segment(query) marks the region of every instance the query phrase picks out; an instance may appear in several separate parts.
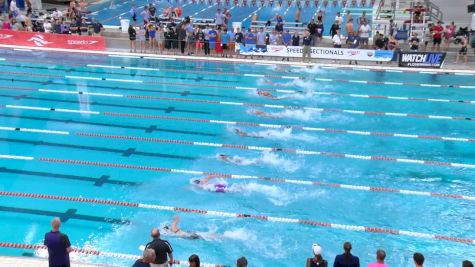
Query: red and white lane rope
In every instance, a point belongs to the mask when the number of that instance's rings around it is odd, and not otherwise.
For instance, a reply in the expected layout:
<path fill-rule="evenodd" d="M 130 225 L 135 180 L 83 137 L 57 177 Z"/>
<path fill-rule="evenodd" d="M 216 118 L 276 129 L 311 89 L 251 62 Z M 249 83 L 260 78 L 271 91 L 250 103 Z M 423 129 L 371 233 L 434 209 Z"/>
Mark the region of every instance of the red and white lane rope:
<path fill-rule="evenodd" d="M 328 108 L 317 108 L 301 106 L 289 106 L 273 104 L 250 103 L 226 101 L 212 100 L 195 99 L 185 98 L 173 98 L 159 97 L 135 95 L 128 95 L 125 97 L 136 99 L 147 99 L 161 101 L 186 102 L 199 103 L 211 104 L 226 105 L 236 106 L 257 107 L 267 108 L 286 109 L 300 109 L 318 112 L 335 113 L 341 113 L 358 115 L 371 116 L 383 116 L 400 117 L 421 118 L 425 119 L 448 120 L 452 120 L 475 121 L 475 117 L 473 118 L 469 117 L 449 116 L 437 115 L 417 114 L 390 112 L 369 111 L 359 110 L 352 110 Z"/>
<path fill-rule="evenodd" d="M 137 260 L 142 256 L 137 255 L 120 253 L 106 252 L 97 250 L 80 248 L 73 248 L 73 252 L 81 254 L 106 257 L 111 258 L 117 258 L 127 260 Z M 8 242 L 0 242 L 0 247 L 7 248 L 23 249 L 38 250 L 47 250 L 47 247 L 43 245 L 28 244 Z M 208 267 L 230 267 L 230 266 L 208 263 L 201 263 L 201 266 Z M 188 261 L 184 260 L 174 260 L 173 264 L 188 266 Z"/>
<path fill-rule="evenodd" d="M 252 219 L 269 222 L 288 223 L 318 227 L 330 228 L 358 232 L 365 232 L 382 234 L 401 235 L 419 238 L 441 240 L 454 242 L 475 245 L 475 239 L 455 237 L 436 234 L 424 233 L 396 229 L 377 227 L 355 225 L 351 225 L 294 218 L 269 216 L 262 214 L 253 214 L 239 213 L 224 211 L 218 211 L 181 207 L 131 202 L 116 201 L 93 198 L 73 197 L 41 194 L 17 192 L 10 192 L 0 191 L 0 195 L 11 197 L 22 197 L 53 200 L 77 202 L 128 207 L 166 211 L 189 213 L 212 216 L 231 218 L 248 219 Z"/>
<path fill-rule="evenodd" d="M 430 98 L 422 98 L 402 96 L 389 96 L 379 95 L 357 94 L 352 94 L 333 92 L 314 91 L 310 94 L 320 96 L 326 96 L 349 97 L 355 98 L 378 99 L 400 100 L 405 101 L 430 102 L 452 103 L 471 104 L 475 104 L 475 100 L 456 100 L 452 99 Z M 93 96 L 116 97 L 124 97 L 124 95 L 120 94 L 99 93 L 78 91 L 66 90 L 42 89 L 36 89 L 40 92 L 51 93 L 70 94 L 89 95 Z M 296 90 L 282 89 L 276 89 L 272 91 L 282 93 L 299 94 L 303 94 L 304 92 Z M 239 90 L 254 90 L 253 88 L 245 89 L 241 89 L 247 87 L 235 87 Z M 255 90 L 259 90 L 256 87 Z"/>
<path fill-rule="evenodd" d="M 259 180 L 277 183 L 285 183 L 299 185 L 320 186 L 353 190 L 376 192 L 393 193 L 397 194 L 410 195 L 456 199 L 464 200 L 475 201 L 475 197 L 454 194 L 450 194 L 430 192 L 399 189 L 367 186 L 343 184 L 331 183 L 325 182 L 283 178 L 257 176 L 253 175 L 231 174 L 215 172 L 200 171 L 194 170 L 176 169 L 164 167 L 158 167 L 137 165 L 87 161 L 52 158 L 38 158 L 39 161 L 77 165 L 96 166 L 115 168 L 133 169 L 151 171 L 176 173 L 196 175 L 202 176 L 213 175 L 228 179 Z"/>
<path fill-rule="evenodd" d="M 252 146 L 236 144 L 227 144 L 204 142 L 200 142 L 166 139 L 131 136 L 125 136 L 101 134 L 89 133 L 77 133 L 77 135 L 82 136 L 96 137 L 112 139 L 116 139 L 140 141 L 155 142 L 179 144 L 198 146 L 218 147 L 262 151 L 274 151 L 304 155 L 315 155 L 320 156 L 344 158 L 375 161 L 384 161 L 406 163 L 443 166 L 452 167 L 472 168 L 475 169 L 475 164 L 456 163 L 452 162 L 434 161 L 413 159 L 389 157 L 388 156 L 372 155 L 363 155 L 342 153 L 319 151 L 308 150 L 289 148 L 281 148 L 257 146 Z"/>
<path fill-rule="evenodd" d="M 157 119 L 175 121 L 186 121 L 202 123 L 243 126 L 267 128 L 280 129 L 291 128 L 296 130 L 320 132 L 367 136 L 390 137 L 395 137 L 415 139 L 437 140 L 444 141 L 471 142 L 475 142 L 475 138 L 455 137 L 424 135 L 382 132 L 375 132 L 355 130 L 339 129 L 315 127 L 309 127 L 298 125 L 262 124 L 264 123 L 242 122 L 237 121 L 215 120 L 185 117 L 177 117 L 156 115 L 142 114 L 126 113 L 104 112 L 102 115 L 118 117 L 127 117 L 145 119 Z"/>

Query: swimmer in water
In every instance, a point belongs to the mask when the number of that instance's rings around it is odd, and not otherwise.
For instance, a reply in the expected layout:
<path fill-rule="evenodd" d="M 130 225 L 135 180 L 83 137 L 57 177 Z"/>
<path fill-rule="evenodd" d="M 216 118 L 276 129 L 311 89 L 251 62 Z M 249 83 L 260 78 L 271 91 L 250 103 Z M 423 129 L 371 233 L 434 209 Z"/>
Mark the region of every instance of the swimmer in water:
<path fill-rule="evenodd" d="M 278 118 L 278 116 L 273 115 L 261 110 L 253 109 L 248 112 L 250 113 L 261 117 L 270 118 Z"/>
<path fill-rule="evenodd" d="M 249 134 L 237 128 L 235 130 L 234 128 L 234 133 L 239 136 L 242 137 L 247 137 L 258 138 L 262 138 L 264 137 L 257 135 L 259 134 Z"/>
<path fill-rule="evenodd" d="M 223 161 L 226 162 L 236 164 L 241 164 L 242 162 L 242 160 L 238 158 L 231 157 L 225 154 L 219 154 L 218 158 Z"/>
<path fill-rule="evenodd" d="M 273 95 L 273 94 L 268 91 L 262 90 L 257 90 L 257 94 L 262 97 L 273 99 L 277 99 L 277 97 Z"/>
<path fill-rule="evenodd" d="M 171 225 L 172 226 L 167 226 L 163 227 L 163 230 L 165 233 L 175 235 L 182 238 L 191 239 L 202 239 L 202 237 L 198 234 L 194 232 L 188 232 L 181 229 L 180 229 L 178 225 L 180 221 L 180 217 L 178 215 L 173 217 L 173 221 Z"/>
<path fill-rule="evenodd" d="M 228 192 L 228 188 L 227 184 L 223 182 L 218 182 L 210 185 L 210 181 L 219 176 L 210 174 L 206 177 L 202 179 L 197 179 L 193 181 L 194 184 L 203 189 L 207 189 L 213 191 L 217 193 L 224 193 Z M 226 154 L 224 158 L 227 158 Z"/>

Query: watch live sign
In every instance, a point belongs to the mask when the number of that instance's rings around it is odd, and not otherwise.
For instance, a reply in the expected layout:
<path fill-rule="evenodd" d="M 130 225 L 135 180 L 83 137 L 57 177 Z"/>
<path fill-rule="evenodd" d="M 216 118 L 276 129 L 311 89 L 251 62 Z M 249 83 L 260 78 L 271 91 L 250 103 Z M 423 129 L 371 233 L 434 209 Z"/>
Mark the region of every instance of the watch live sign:
<path fill-rule="evenodd" d="M 399 66 L 402 67 L 425 68 L 441 68 L 444 62 L 447 53 L 437 52 L 401 52 L 399 58 Z"/>
<path fill-rule="evenodd" d="M 7 45 L 12 45 L 32 47 L 59 48 L 64 49 L 89 50 L 104 51 L 106 48 L 105 39 L 101 36 L 89 36 L 58 34 L 19 31 L 5 30 L 0 30 L 0 44 Z"/>

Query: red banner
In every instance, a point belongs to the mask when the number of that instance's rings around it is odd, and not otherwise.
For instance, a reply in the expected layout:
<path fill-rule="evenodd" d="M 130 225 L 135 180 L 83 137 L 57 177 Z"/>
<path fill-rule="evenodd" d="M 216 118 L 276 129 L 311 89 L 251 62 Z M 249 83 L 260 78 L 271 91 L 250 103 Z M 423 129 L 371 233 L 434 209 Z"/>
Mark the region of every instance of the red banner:
<path fill-rule="evenodd" d="M 66 49 L 87 50 L 104 51 L 106 47 L 105 39 L 101 36 L 85 36 L 61 34 L 54 34 L 35 32 L 16 31 L 8 30 L 0 30 L 0 44 L 9 45 L 13 45 L 33 47 L 59 48 Z"/>

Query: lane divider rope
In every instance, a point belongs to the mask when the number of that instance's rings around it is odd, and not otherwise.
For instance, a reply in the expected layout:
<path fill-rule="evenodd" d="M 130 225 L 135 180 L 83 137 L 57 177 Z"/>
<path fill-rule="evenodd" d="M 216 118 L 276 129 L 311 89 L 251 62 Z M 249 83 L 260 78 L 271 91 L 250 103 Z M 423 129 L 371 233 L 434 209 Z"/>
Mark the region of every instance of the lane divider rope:
<path fill-rule="evenodd" d="M 248 219 L 253 219 L 266 222 L 273 222 L 303 225 L 327 228 L 357 232 L 363 232 L 394 235 L 402 235 L 417 238 L 440 240 L 466 244 L 475 245 L 475 240 L 473 239 L 456 237 L 403 230 L 369 226 L 351 225 L 317 221 L 305 219 L 282 217 L 277 217 L 260 214 L 255 214 L 237 213 L 225 211 L 216 211 L 192 208 L 140 203 L 134 202 L 117 201 L 94 198 L 74 197 L 29 193 L 0 191 L 0 195 L 10 197 L 22 197 L 53 200 L 77 202 L 98 204 L 136 208 L 188 213 L 203 215 L 231 218 Z"/>
<path fill-rule="evenodd" d="M 215 120 L 195 118 L 185 117 L 176 117 L 156 115 L 144 114 L 123 113 L 109 112 L 105 112 L 102 114 L 106 116 L 125 117 L 147 119 L 157 119 L 175 121 L 182 121 L 226 125 L 231 125 L 255 127 L 279 129 L 291 128 L 296 130 L 309 131 L 343 134 L 368 136 L 387 137 L 395 137 L 415 139 L 435 140 L 444 141 L 469 142 L 475 142 L 475 138 L 455 137 L 424 135 L 397 133 L 361 131 L 357 130 L 337 129 L 329 128 L 309 127 L 298 125 L 263 124 L 263 123 L 244 122 L 221 120 Z"/>
<path fill-rule="evenodd" d="M 358 110 L 353 110 L 330 108 L 317 108 L 301 106 L 289 106 L 272 104 L 250 103 L 226 101 L 212 100 L 181 98 L 153 97 L 153 96 L 128 95 L 125 97 L 136 99 L 146 99 L 160 101 L 189 102 L 187 103 L 201 103 L 223 105 L 270 108 L 283 109 L 300 109 L 318 112 L 337 113 L 353 114 L 357 115 L 370 116 L 381 116 L 404 117 L 428 119 L 445 120 L 458 120 L 475 121 L 475 117 L 473 118 L 469 117 L 451 116 L 436 115 L 403 113 L 391 112 L 370 111 Z"/>
<path fill-rule="evenodd" d="M 80 248 L 73 248 L 73 252 L 80 254 L 99 256 L 111 258 L 118 258 L 128 260 L 136 260 L 142 257 L 138 255 L 120 253 L 106 252 L 92 249 Z M 22 243 L 4 242 L 0 242 L 0 247 L 5 248 L 25 249 L 36 250 L 47 250 L 47 247 L 43 245 L 27 244 Z M 201 263 L 202 266 L 207 267 L 231 267 L 229 266 L 221 265 L 217 264 L 205 263 Z M 188 260 L 174 260 L 173 264 L 180 265 L 188 266 Z"/>
<path fill-rule="evenodd" d="M 344 134 L 353 135 L 373 136 L 384 137 L 395 137 L 415 139 L 436 140 L 443 141 L 466 142 L 475 142 L 475 138 L 456 137 L 442 136 L 424 135 L 383 132 L 375 132 L 355 130 L 339 129 L 315 127 L 310 127 L 299 125 L 285 125 L 260 123 L 246 122 L 219 120 L 215 120 L 181 117 L 175 117 L 155 115 L 126 113 L 108 112 L 103 112 L 102 114 L 106 116 L 139 118 L 144 119 L 156 119 L 176 121 L 188 121 L 202 123 L 245 126 L 256 127 L 280 129 L 290 128 L 298 130 L 307 131 Z M 8 105 L 4 106 L 0 105 L 0 108 L 5 107 L 15 109 L 24 109 L 46 111 L 51 111 L 73 113 L 82 113 L 99 115 L 101 113 L 96 111 L 74 110 L 39 107 L 30 106 Z"/>
<path fill-rule="evenodd" d="M 360 186 L 332 183 L 284 178 L 268 177 L 249 175 L 232 174 L 213 172 L 209 172 L 193 170 L 177 169 L 162 167 L 157 167 L 138 165 L 109 163 L 105 162 L 96 162 L 77 160 L 72 160 L 53 158 L 47 158 L 43 157 L 38 159 L 39 161 L 56 163 L 60 163 L 76 165 L 97 166 L 124 169 L 133 169 L 149 171 L 162 172 L 177 173 L 203 176 L 212 175 L 227 179 L 248 180 L 260 180 L 277 183 L 286 183 L 300 185 L 324 186 L 337 188 L 339 187 L 352 190 L 356 190 L 391 193 L 398 193 L 408 195 L 417 195 L 435 197 L 467 200 L 474 201 L 475 198 L 471 196 L 466 196 L 454 194 L 447 194 L 441 193 L 406 190 L 378 187 Z"/>

